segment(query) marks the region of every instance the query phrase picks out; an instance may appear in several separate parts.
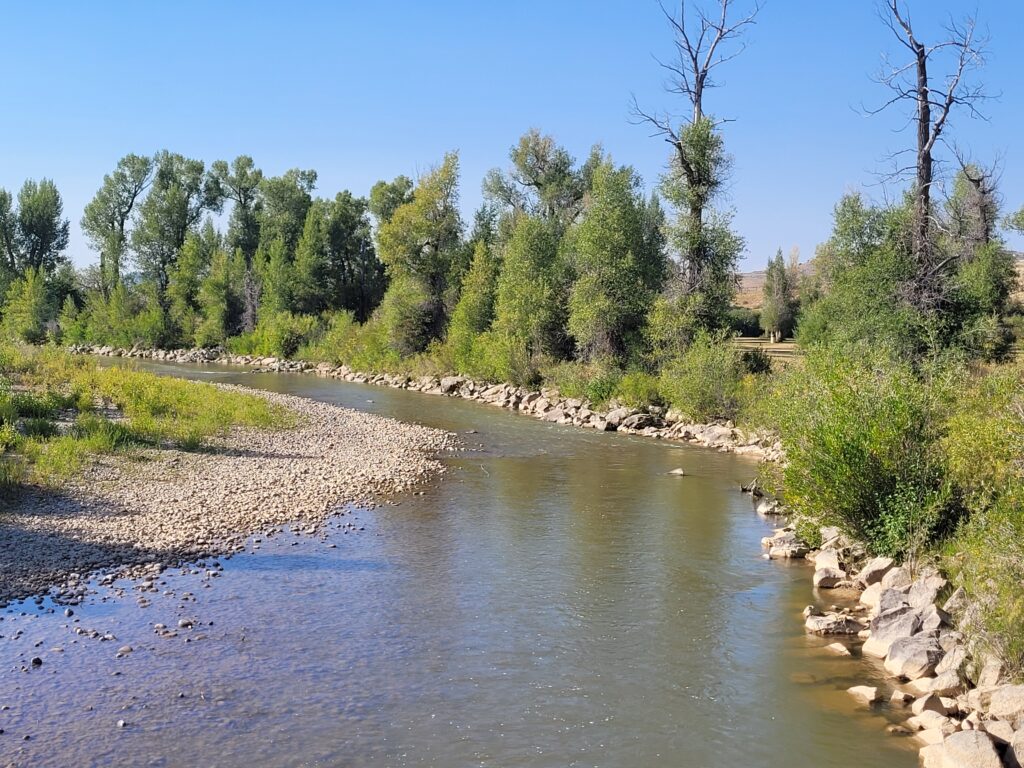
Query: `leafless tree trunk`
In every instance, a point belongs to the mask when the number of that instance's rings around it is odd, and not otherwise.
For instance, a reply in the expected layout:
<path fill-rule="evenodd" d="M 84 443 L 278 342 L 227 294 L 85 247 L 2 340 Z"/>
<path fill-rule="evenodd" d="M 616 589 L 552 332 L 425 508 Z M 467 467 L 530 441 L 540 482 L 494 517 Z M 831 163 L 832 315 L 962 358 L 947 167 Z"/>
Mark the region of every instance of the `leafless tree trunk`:
<path fill-rule="evenodd" d="M 916 126 L 916 153 L 913 168 L 896 168 L 895 177 L 913 169 L 914 191 L 913 251 L 918 267 L 918 300 L 925 301 L 933 295 L 932 282 L 948 264 L 948 260 L 937 260 L 932 240 L 934 219 L 932 189 L 935 182 L 934 155 L 937 144 L 942 138 L 954 107 L 962 106 L 975 116 L 979 116 L 976 106 L 985 96 L 982 87 L 967 83 L 969 73 L 983 65 L 985 41 L 977 36 L 976 19 L 970 16 L 960 23 L 951 20 L 945 27 L 946 38 L 934 44 L 924 44 L 915 34 L 909 12 L 898 0 L 887 0 L 882 19 L 898 40 L 910 53 L 910 61 L 903 65 L 886 65 L 878 80 L 894 92 L 892 99 L 870 113 L 877 113 L 895 104 L 909 102 L 913 104 L 913 120 Z M 941 88 L 933 88 L 928 66 L 943 55 L 950 60 L 950 71 L 943 79 Z"/>

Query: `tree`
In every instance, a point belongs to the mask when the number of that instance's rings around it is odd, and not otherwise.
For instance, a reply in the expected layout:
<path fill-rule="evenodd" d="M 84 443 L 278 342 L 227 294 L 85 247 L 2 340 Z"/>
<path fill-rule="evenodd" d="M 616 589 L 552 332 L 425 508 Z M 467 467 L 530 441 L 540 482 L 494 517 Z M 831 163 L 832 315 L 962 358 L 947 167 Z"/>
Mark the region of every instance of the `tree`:
<path fill-rule="evenodd" d="M 309 208 L 312 203 L 312 193 L 316 186 L 317 174 L 314 170 L 291 169 L 281 176 L 262 179 L 260 185 L 262 196 L 262 210 L 259 216 L 260 226 L 260 241 L 265 247 L 280 238 L 287 254 L 292 254 L 302 233 Z"/>
<path fill-rule="evenodd" d="M 33 344 L 44 342 L 47 334 L 46 324 L 50 317 L 50 307 L 48 303 L 44 277 L 39 267 L 28 267 L 22 276 L 13 283 L 8 290 L 4 306 L 3 321 L 4 330 L 9 338 Z"/>
<path fill-rule="evenodd" d="M 461 373 L 476 375 L 481 368 L 477 353 L 477 341 L 493 322 L 497 281 L 500 270 L 500 263 L 491 247 L 481 238 L 475 243 L 472 262 L 463 282 L 460 298 L 453 311 L 447 332 L 446 341 L 457 370 Z"/>
<path fill-rule="evenodd" d="M 210 346 L 221 345 L 238 330 L 238 320 L 241 313 L 241 299 L 236 288 L 240 283 L 240 273 L 244 273 L 244 261 L 240 254 L 233 259 L 224 249 L 218 249 L 213 255 L 209 272 L 201 285 L 198 296 L 198 302 L 201 310 L 202 320 L 197 329 L 195 343 L 201 346 Z"/>
<path fill-rule="evenodd" d="M 416 187 L 412 200 L 399 206 L 387 221 L 381 222 L 377 231 L 378 255 L 393 277 L 408 277 L 420 283 L 429 298 L 431 335 L 438 338 L 444 326 L 445 316 L 444 298 L 448 289 L 454 261 L 460 245 L 462 224 L 458 209 L 458 154 L 448 152 L 442 164 L 422 177 Z"/>
<path fill-rule="evenodd" d="M 1024 234 L 1024 206 L 1022 206 L 1020 210 L 1009 216 L 1004 220 L 1003 224 L 1005 228 L 1019 232 Z M 2 205 L 0 205 L 0 209 L 2 209 Z"/>
<path fill-rule="evenodd" d="M 128 241 L 127 227 L 131 216 L 140 199 L 151 183 L 153 178 L 154 162 L 152 158 L 133 154 L 129 154 L 119 160 L 113 172 L 104 176 L 103 183 L 91 201 L 86 205 L 81 222 L 82 229 L 92 248 L 99 253 L 100 290 L 106 298 L 120 280 Z"/>
<path fill-rule="evenodd" d="M 168 288 L 168 296 L 170 303 L 169 318 L 178 330 L 180 340 L 187 344 L 193 343 L 200 318 L 199 292 L 214 255 L 221 247 L 221 237 L 213 228 L 212 222 L 208 220 L 200 233 L 189 233 L 174 266 L 171 271 Z"/>
<path fill-rule="evenodd" d="M 517 383 L 526 383 L 536 379 L 540 361 L 544 355 L 558 355 L 564 345 L 565 302 L 564 283 L 559 274 L 558 241 L 553 224 L 535 216 L 519 214 L 513 223 L 511 236 L 504 250 L 502 268 L 497 282 L 493 326 L 486 341 L 492 360 L 490 366 L 496 378 Z"/>
<path fill-rule="evenodd" d="M 246 268 L 242 291 L 244 304 L 242 324 L 244 330 L 251 331 L 255 326 L 259 290 L 255 276 L 253 262 L 260 240 L 260 214 L 262 206 L 262 190 L 263 172 L 255 167 L 253 159 L 245 154 L 234 158 L 230 168 L 225 160 L 215 161 L 211 167 L 211 178 L 220 197 L 233 202 L 229 223 L 227 245 L 232 251 L 237 249 L 242 253 Z"/>
<path fill-rule="evenodd" d="M 793 281 L 785 263 L 781 248 L 770 261 L 766 270 L 763 291 L 763 304 L 760 317 L 761 326 L 773 343 L 786 337 L 792 331 L 793 311 Z"/>
<path fill-rule="evenodd" d="M 586 182 L 584 171 L 576 169 L 574 158 L 563 148 L 558 146 L 551 136 L 542 135 L 537 129 L 530 129 L 509 152 L 512 167 L 504 173 L 495 168 L 488 173 L 483 182 L 484 196 L 510 214 L 525 212 L 559 222 L 564 227 L 571 225 L 582 211 Z"/>
<path fill-rule="evenodd" d="M 63 254 L 69 242 L 69 221 L 63 218 L 63 203 L 58 190 L 51 180 L 44 179 L 40 181 L 26 180 L 18 194 L 16 208 L 12 208 L 10 194 L 0 189 L 0 238 L 7 257 L 7 265 L 13 274 L 23 274 L 30 269 L 38 270 L 44 278 L 52 273 L 65 259 Z"/>
<path fill-rule="evenodd" d="M 935 246 L 934 207 L 932 201 L 935 178 L 935 149 L 947 129 L 953 109 L 961 106 L 976 116 L 978 103 L 986 97 L 982 88 L 969 82 L 969 74 L 983 65 L 985 41 L 977 35 L 975 18 L 968 16 L 961 24 L 952 20 L 946 28 L 948 36 L 937 43 L 927 44 L 917 37 L 908 11 L 896 0 L 887 0 L 883 21 L 897 39 L 910 53 L 910 63 L 886 65 L 878 80 L 893 91 L 893 96 L 873 113 L 877 113 L 891 106 L 909 102 L 913 107 L 913 122 L 916 127 L 915 161 L 910 168 L 900 166 L 894 173 L 896 177 L 912 169 L 914 176 L 913 253 L 916 264 L 915 276 L 906 286 L 907 298 L 917 309 L 938 311 L 947 299 L 948 276 L 955 270 L 956 254 L 939 254 Z M 944 56 L 949 58 L 949 66 L 941 87 L 935 88 L 932 65 L 937 63 L 942 66 Z"/>
<path fill-rule="evenodd" d="M 652 126 L 673 148 L 672 162 L 662 184 L 662 194 L 678 211 L 677 220 L 671 228 L 671 241 L 682 260 L 671 286 L 671 301 L 679 306 L 670 312 L 678 318 L 689 317 L 698 327 L 713 328 L 721 326 L 735 289 L 737 264 L 744 242 L 730 230 L 730 215 L 713 211 L 709 208 L 721 191 L 729 165 L 722 138 L 714 121 L 706 114 L 704 100 L 707 90 L 716 86 L 713 75 L 719 67 L 739 55 L 745 46 L 727 53 L 731 43 L 741 39 L 747 28 L 755 22 L 761 6 L 756 2 L 748 15 L 734 15 L 734 0 L 719 0 L 717 13 L 713 15 L 699 6 L 688 13 L 686 4 L 681 2 L 679 16 L 664 12 L 674 33 L 675 60 L 661 65 L 671 74 L 667 92 L 686 98 L 690 108 L 690 116 L 680 119 L 669 113 L 644 112 L 634 100 L 634 113 L 639 121 Z"/>
<path fill-rule="evenodd" d="M 388 222 L 399 207 L 413 201 L 414 185 L 411 179 L 403 175 L 399 175 L 391 182 L 380 180 L 371 188 L 368 206 L 369 210 L 377 220 L 379 226 Z"/>
<path fill-rule="evenodd" d="M 607 158 L 595 168 L 589 206 L 585 215 L 569 237 L 572 265 L 577 276 L 570 293 L 568 327 L 583 358 L 621 357 L 634 345 L 651 301 L 662 286 L 667 271 L 659 228 L 647 220 L 646 201 L 638 191 L 640 180 L 631 167 L 617 167 Z"/>
<path fill-rule="evenodd" d="M 308 211 L 302 234 L 297 245 L 291 273 L 292 281 L 292 311 L 307 314 L 318 314 L 327 308 L 330 292 L 326 210 L 327 206 L 323 200 L 315 200 Z"/>
<path fill-rule="evenodd" d="M 327 205 L 326 231 L 329 263 L 328 272 L 329 303 L 332 308 L 351 310 L 359 322 L 364 322 L 380 302 L 387 285 L 384 266 L 377 257 L 372 238 L 368 202 L 363 198 L 354 197 L 349 191 L 342 191 Z"/>
<path fill-rule="evenodd" d="M 282 239 L 277 239 L 265 250 L 262 246 L 257 254 L 258 269 L 261 277 L 261 313 L 266 312 L 273 314 L 289 311 L 292 304 L 292 274 L 291 263 L 286 253 Z"/>
<path fill-rule="evenodd" d="M 131 239 L 137 262 L 145 279 L 153 284 L 158 304 L 165 313 L 168 308 L 167 289 L 172 269 L 189 233 L 193 231 L 205 211 L 218 210 L 219 199 L 216 187 L 205 172 L 203 161 L 186 158 L 178 154 L 163 151 L 157 155 L 155 176 L 148 195 L 137 210 L 135 227 Z"/>

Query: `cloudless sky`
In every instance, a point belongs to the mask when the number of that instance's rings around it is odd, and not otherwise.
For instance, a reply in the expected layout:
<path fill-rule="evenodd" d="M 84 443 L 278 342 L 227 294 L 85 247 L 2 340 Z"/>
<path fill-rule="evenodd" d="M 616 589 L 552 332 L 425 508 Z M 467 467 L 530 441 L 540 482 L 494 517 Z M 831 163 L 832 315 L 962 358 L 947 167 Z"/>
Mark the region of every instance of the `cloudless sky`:
<path fill-rule="evenodd" d="M 8 3 L 3 10 L 0 50 L 0 186 L 15 192 L 26 178 L 52 177 L 62 192 L 72 227 L 71 255 L 79 266 L 94 260 L 77 228 L 83 207 L 121 155 L 165 148 L 207 161 L 249 153 L 269 176 L 297 166 L 319 171 L 318 194 L 331 196 L 344 187 L 364 196 L 377 179 L 422 173 L 451 149 L 461 150 L 462 205 L 467 222 L 481 200 L 480 181 L 489 167 L 507 167 L 509 147 L 531 126 L 551 134 L 581 160 L 596 141 L 654 186 L 668 158 L 669 146 L 630 119 L 631 93 L 648 109 L 686 108 L 662 89 L 664 74 L 653 57 L 671 58 L 673 39 L 655 0 L 549 0 L 417 2 L 178 2 Z M 717 75 L 723 87 L 708 93 L 706 110 L 732 121 L 723 128 L 734 162 L 728 203 L 736 209 L 735 226 L 748 243 L 744 269 L 760 269 L 777 248 L 799 247 L 805 260 L 829 231 L 832 206 L 844 192 L 859 189 L 882 199 L 877 173 L 887 168 L 886 154 L 913 145 L 904 111 L 865 118 L 860 106 L 883 103 L 887 93 L 871 80 L 884 52 L 906 55 L 879 21 L 874 1 L 768 0 L 748 36 L 749 48 Z M 997 99 L 983 106 L 988 122 L 956 113 L 950 134 L 980 162 L 999 161 L 1006 210 L 1024 205 L 1024 105 L 1020 90 L 1024 72 L 1024 3 L 1017 0 L 909 0 L 915 25 L 923 40 L 935 39 L 947 18 L 975 11 L 991 35 L 989 62 L 980 76 Z"/>

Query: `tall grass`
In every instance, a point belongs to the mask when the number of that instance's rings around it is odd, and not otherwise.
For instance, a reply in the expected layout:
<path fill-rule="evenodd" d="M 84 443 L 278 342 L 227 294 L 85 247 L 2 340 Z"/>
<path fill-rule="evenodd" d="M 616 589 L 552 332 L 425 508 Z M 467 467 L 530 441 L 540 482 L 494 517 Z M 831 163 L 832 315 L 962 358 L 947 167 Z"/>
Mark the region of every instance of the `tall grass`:
<path fill-rule="evenodd" d="M 55 484 L 77 473 L 95 455 L 130 450 L 144 446 L 172 447 L 196 451 L 211 437 L 225 434 L 234 427 L 283 428 L 293 424 L 292 414 L 260 397 L 221 389 L 212 385 L 162 377 L 130 368 L 102 368 L 90 359 L 71 356 L 53 348 L 0 350 L 1 379 L 0 394 L 0 488 L 26 480 Z M 57 421 L 62 415 L 74 422 L 61 433 Z"/>

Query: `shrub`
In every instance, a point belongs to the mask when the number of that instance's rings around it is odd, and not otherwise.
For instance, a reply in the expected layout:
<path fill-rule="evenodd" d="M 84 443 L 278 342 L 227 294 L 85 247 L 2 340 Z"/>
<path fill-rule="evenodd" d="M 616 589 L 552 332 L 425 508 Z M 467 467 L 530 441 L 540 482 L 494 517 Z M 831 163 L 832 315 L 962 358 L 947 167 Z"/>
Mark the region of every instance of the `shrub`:
<path fill-rule="evenodd" d="M 547 384 L 556 388 L 565 397 L 584 399 L 596 405 L 603 405 L 614 395 L 622 373 L 611 361 L 603 360 L 592 363 L 566 362 L 544 369 L 544 379 Z"/>
<path fill-rule="evenodd" d="M 739 413 L 743 391 L 743 379 L 745 371 L 740 351 L 723 335 L 712 335 L 700 332 L 687 350 L 679 357 L 669 362 L 661 372 L 660 389 L 669 405 L 679 410 L 692 421 L 708 421 L 716 419 L 735 419 Z"/>
<path fill-rule="evenodd" d="M 958 374 L 939 370 L 925 382 L 906 364 L 888 362 L 881 355 L 877 361 L 854 361 L 827 350 L 810 353 L 803 365 L 785 369 L 766 406 L 781 434 L 787 460 L 782 475 L 786 503 L 798 514 L 821 523 L 836 524 L 863 541 L 875 552 L 897 555 L 914 555 L 956 526 L 963 510 L 957 489 L 944 470 L 939 445 L 947 400 Z"/>
<path fill-rule="evenodd" d="M 616 388 L 615 396 L 625 406 L 635 408 L 641 408 L 651 405 L 663 405 L 664 401 L 661 391 L 658 377 L 644 371 L 634 370 L 626 373 L 620 379 Z"/>
<path fill-rule="evenodd" d="M 762 333 L 760 313 L 754 310 L 743 307 L 732 307 L 726 315 L 728 328 L 732 333 L 747 337 L 760 337 Z"/>

